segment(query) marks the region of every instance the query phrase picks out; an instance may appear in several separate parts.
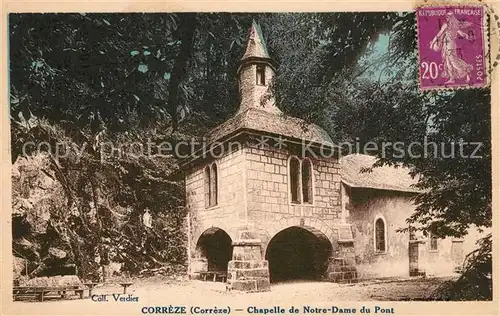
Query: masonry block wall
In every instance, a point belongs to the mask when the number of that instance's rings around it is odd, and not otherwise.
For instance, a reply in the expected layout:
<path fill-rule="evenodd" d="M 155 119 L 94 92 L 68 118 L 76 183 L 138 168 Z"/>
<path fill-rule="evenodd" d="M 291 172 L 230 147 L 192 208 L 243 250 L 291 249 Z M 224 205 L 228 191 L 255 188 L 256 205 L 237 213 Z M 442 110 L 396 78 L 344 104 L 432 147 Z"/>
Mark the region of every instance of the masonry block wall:
<path fill-rule="evenodd" d="M 340 167 L 336 160 L 325 158 L 311 158 L 313 169 L 313 203 L 293 204 L 290 199 L 288 162 L 291 154 L 287 150 L 271 147 L 264 148 L 255 146 L 250 146 L 245 149 L 247 164 L 246 176 L 247 180 L 247 204 L 249 220 L 254 227 L 258 228 L 263 245 L 263 252 L 267 247 L 269 240 L 278 232 L 291 226 L 298 226 L 303 225 L 317 229 L 328 237 L 331 243 L 335 243 L 337 236 L 335 227 L 341 220 L 342 213 L 340 191 Z"/>
<path fill-rule="evenodd" d="M 257 148 L 257 146 L 246 146 L 216 160 L 218 168 L 218 205 L 205 208 L 204 179 L 204 168 L 214 160 L 199 165 L 186 174 L 186 192 L 187 206 L 190 210 L 191 236 L 190 254 L 196 256 L 195 249 L 199 236 L 206 230 L 212 227 L 221 228 L 230 235 L 231 239 L 236 240 L 241 230 L 247 228 L 256 231 L 263 242 L 262 247 L 264 252 L 270 239 L 278 232 L 291 226 L 305 225 L 325 234 L 335 246 L 338 237 L 336 225 L 340 223 L 342 215 L 340 188 L 340 166 L 335 160 L 326 158 L 311 159 L 313 168 L 313 202 L 309 204 L 294 204 L 290 202 L 289 191 L 288 160 L 290 156 L 287 150 L 275 148 Z"/>
<path fill-rule="evenodd" d="M 192 257 L 197 257 L 195 251 L 197 242 L 201 234 L 208 229 L 212 227 L 217 227 L 223 229 L 234 241 L 238 236 L 238 231 L 241 226 L 245 224 L 245 210 L 244 173 L 246 161 L 243 149 L 239 149 L 228 153 L 215 161 L 217 165 L 218 175 L 218 201 L 217 205 L 205 208 L 204 168 L 214 162 L 212 160 L 198 166 L 186 174 L 186 194 L 187 204 L 190 214 L 190 222 L 192 234 L 190 237 L 190 252 Z"/>

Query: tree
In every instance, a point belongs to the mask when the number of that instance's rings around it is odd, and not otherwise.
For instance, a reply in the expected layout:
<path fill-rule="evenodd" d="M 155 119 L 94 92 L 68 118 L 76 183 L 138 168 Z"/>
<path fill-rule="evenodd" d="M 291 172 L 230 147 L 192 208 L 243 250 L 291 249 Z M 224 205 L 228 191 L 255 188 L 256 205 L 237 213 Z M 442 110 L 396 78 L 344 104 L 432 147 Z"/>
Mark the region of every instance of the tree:
<path fill-rule="evenodd" d="M 462 236 L 470 225 L 491 227 L 491 170 L 489 89 L 420 93 L 417 87 L 417 63 L 414 15 L 410 13 L 374 13 L 228 14 L 177 13 L 173 14 L 13 14 L 9 16 L 10 54 L 12 161 L 34 152 L 22 150 L 27 141 L 47 141 L 54 150 L 57 144 L 65 144 L 69 152 L 63 157 L 56 157 L 57 151 L 49 151 L 47 167 L 61 185 L 67 209 L 75 209 L 76 216 L 69 221 L 63 216 L 54 216 L 53 224 L 68 229 L 68 239 L 62 229 L 56 233 L 66 244 L 74 259 L 92 257 L 100 244 L 116 245 L 110 260 L 126 261 L 128 270 L 136 272 L 147 266 L 157 266 L 167 262 L 182 262 L 183 185 L 176 156 L 158 157 L 159 146 L 147 147 L 147 141 L 175 143 L 183 139 L 199 137 L 234 113 L 239 105 L 236 72 L 252 20 L 256 18 L 262 25 L 271 56 L 278 61 L 279 69 L 271 90 L 283 112 L 325 126 L 336 141 L 410 142 L 428 140 L 460 147 L 461 142 L 481 142 L 480 159 L 424 158 L 389 150 L 377 152 L 378 164 L 409 166 L 423 192 L 416 197 L 417 210 L 409 219 L 409 224 L 417 224 L 439 236 Z M 150 208 L 154 224 L 176 237 L 166 246 L 160 233 L 148 232 L 150 249 L 143 254 L 140 216 L 143 208 Z M 151 155 L 135 155 L 131 149 L 134 144 L 151 151 Z M 380 36 L 387 36 L 387 49 L 380 53 L 376 43 Z M 104 240 L 97 240 L 89 231 L 106 236 Z M 113 143 L 117 151 L 111 149 L 108 143 Z M 94 264 L 79 262 L 81 266 Z"/>
<path fill-rule="evenodd" d="M 490 89 L 476 89 L 452 91 L 435 91 L 422 93 L 416 90 L 418 69 L 414 31 L 415 24 L 413 12 L 402 15 L 389 34 L 389 47 L 383 58 L 384 62 L 370 74 L 372 78 L 358 78 L 357 89 L 350 90 L 350 100 L 344 103 L 346 111 L 339 111 L 339 124 L 336 128 L 340 135 L 361 139 L 362 144 L 373 140 L 381 150 L 383 143 L 403 142 L 407 146 L 413 142 L 421 145 L 412 151 L 399 152 L 392 147 L 375 153 L 379 158 L 374 167 L 385 165 L 410 167 L 412 175 L 418 179 L 416 187 L 422 190 L 414 199 L 417 209 L 407 220 L 408 224 L 441 237 L 451 236 L 460 237 L 465 236 L 470 228 L 486 229 L 492 226 L 491 114 Z M 467 256 L 461 277 L 457 281 L 444 283 L 433 295 L 435 299 L 452 300 L 492 300 L 492 237 L 490 233 L 478 242 L 476 250 Z"/>
<path fill-rule="evenodd" d="M 183 188 L 177 157 L 159 154 L 160 150 L 156 144 L 148 148 L 147 143 L 175 142 L 192 137 L 201 137 L 210 128 L 224 120 L 236 110 L 238 103 L 236 70 L 244 48 L 252 19 L 261 20 L 269 34 L 270 47 L 282 63 L 283 74 L 290 73 L 295 51 L 288 49 L 297 44 L 302 53 L 317 44 L 318 55 L 311 62 L 328 55 L 328 49 L 338 49 L 340 56 L 349 56 L 349 63 L 353 64 L 367 42 L 372 41 L 377 31 L 389 22 L 390 15 L 358 14 L 349 15 L 361 26 L 375 25 L 372 34 L 354 33 L 346 37 L 348 27 L 336 28 L 337 20 L 346 19 L 341 15 L 329 16 L 318 14 L 177 14 L 14 14 L 9 16 L 11 57 L 11 107 L 12 161 L 17 161 L 19 157 L 39 154 L 36 147 L 25 146 L 28 141 L 49 143 L 42 169 L 57 181 L 61 203 L 49 212 L 50 239 L 46 230 L 33 235 L 28 228 L 14 242 L 14 248 L 25 255 L 37 253 L 33 260 L 35 274 L 41 272 L 49 265 L 47 254 L 50 248 L 56 246 L 70 253 L 67 260 L 75 263 L 83 275 L 91 277 L 107 259 L 123 262 L 127 271 L 134 272 L 166 263 L 182 265 L 185 261 L 183 222 Z M 17 209 L 14 232 L 21 232 L 20 227 L 33 225 L 31 220 L 17 215 L 30 214 L 31 210 Z M 148 230 L 141 225 L 141 214 L 146 207 L 152 212 L 154 229 Z M 283 41 L 279 33 L 282 21 L 296 33 L 291 42 Z M 29 250 L 21 245 L 26 238 L 34 242 Z M 333 36 L 342 39 L 338 45 L 328 40 Z M 320 24 L 312 34 L 310 28 L 316 22 Z M 101 258 L 100 263 L 93 258 Z"/>
<path fill-rule="evenodd" d="M 376 153 L 379 159 L 376 165 L 402 165 L 411 168 L 411 174 L 419 179 L 417 186 L 423 192 L 414 198 L 417 205 L 416 212 L 407 220 L 411 224 L 417 224 L 441 237 L 449 236 L 462 237 L 467 233 L 467 229 L 472 226 L 483 228 L 491 227 L 491 140 L 490 89 L 480 89 L 422 92 L 418 91 L 416 81 L 418 70 L 415 42 L 409 41 L 407 36 L 414 30 L 413 13 L 409 13 L 401 18 L 401 22 L 394 27 L 390 34 L 394 39 L 386 54 L 386 62 L 380 66 L 385 73 L 378 75 L 376 80 L 359 79 L 353 90 L 352 101 L 347 102 L 346 110 L 339 115 L 341 126 L 348 126 L 350 130 L 339 132 L 360 138 L 362 142 L 376 141 L 382 149 L 382 143 L 404 142 L 406 147 L 413 142 L 421 143 L 418 147 L 412 147 L 412 151 L 399 152 L 392 146 Z M 399 60 L 402 64 L 393 64 Z M 380 79 L 381 75 L 385 75 L 385 79 Z"/>

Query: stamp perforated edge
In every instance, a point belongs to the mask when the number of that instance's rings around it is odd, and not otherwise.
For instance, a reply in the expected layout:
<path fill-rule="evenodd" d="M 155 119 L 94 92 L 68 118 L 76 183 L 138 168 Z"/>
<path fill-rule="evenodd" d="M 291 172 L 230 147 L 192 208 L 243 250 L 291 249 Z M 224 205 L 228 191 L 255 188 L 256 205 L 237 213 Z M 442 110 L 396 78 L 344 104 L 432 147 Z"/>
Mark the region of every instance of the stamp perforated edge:
<path fill-rule="evenodd" d="M 492 70 L 490 61 L 491 57 L 490 44 L 490 14 L 494 14 L 492 10 L 487 4 L 478 2 L 465 3 L 451 2 L 430 2 L 426 1 L 423 3 L 419 3 L 414 6 L 416 29 L 417 49 L 418 69 L 417 78 L 420 92 L 439 91 L 453 91 L 465 89 L 482 89 L 490 87 L 491 81 L 491 74 Z M 448 86 L 444 85 L 441 87 L 431 87 L 423 88 L 420 80 L 421 76 L 420 57 L 419 28 L 417 9 L 425 7 L 463 7 L 466 6 L 474 6 L 481 7 L 483 10 L 482 22 L 483 42 L 485 69 L 485 84 L 478 86 L 464 84 L 459 86 Z"/>

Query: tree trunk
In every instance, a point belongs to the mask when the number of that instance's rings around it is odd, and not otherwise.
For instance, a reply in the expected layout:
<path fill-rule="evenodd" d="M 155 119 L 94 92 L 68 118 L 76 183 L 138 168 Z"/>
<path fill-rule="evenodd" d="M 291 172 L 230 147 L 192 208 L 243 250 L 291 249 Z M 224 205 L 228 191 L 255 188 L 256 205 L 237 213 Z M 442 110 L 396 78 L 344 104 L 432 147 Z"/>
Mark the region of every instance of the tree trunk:
<path fill-rule="evenodd" d="M 177 111 L 179 98 L 179 89 L 181 81 L 184 79 L 187 69 L 187 65 L 192 53 L 195 29 L 196 29 L 197 13 L 179 13 L 180 23 L 178 31 L 181 44 L 179 51 L 175 59 L 173 69 L 171 73 L 170 83 L 168 87 L 168 111 L 172 119 L 172 126 L 174 131 L 177 129 L 178 121 Z"/>

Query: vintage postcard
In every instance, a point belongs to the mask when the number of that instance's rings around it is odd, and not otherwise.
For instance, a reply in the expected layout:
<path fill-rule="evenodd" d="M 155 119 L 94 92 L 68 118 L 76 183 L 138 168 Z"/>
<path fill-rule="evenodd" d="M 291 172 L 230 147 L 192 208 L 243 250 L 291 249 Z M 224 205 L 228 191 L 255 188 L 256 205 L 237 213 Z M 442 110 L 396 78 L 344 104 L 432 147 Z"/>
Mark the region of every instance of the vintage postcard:
<path fill-rule="evenodd" d="M 4 2 L 2 90 L 2 198 L 2 315 L 348 315 L 498 315 L 498 248 L 498 142 L 499 102 L 497 58 L 499 33 L 498 3 L 479 2 L 413 3 L 409 1 L 352 3 L 347 1 L 318 3 L 209 3 L 194 2 L 162 3 L 42 3 Z"/>

